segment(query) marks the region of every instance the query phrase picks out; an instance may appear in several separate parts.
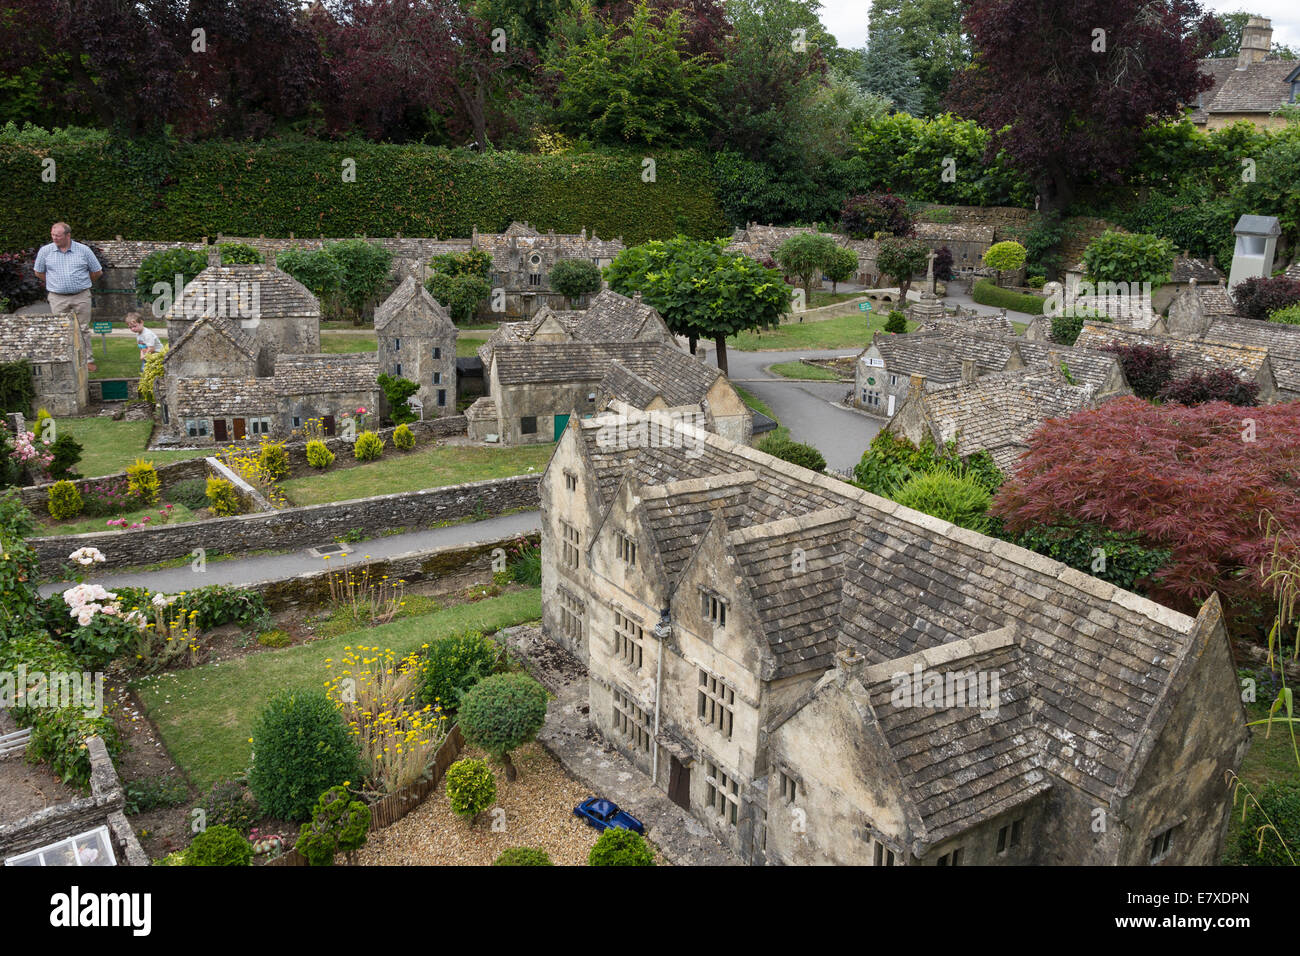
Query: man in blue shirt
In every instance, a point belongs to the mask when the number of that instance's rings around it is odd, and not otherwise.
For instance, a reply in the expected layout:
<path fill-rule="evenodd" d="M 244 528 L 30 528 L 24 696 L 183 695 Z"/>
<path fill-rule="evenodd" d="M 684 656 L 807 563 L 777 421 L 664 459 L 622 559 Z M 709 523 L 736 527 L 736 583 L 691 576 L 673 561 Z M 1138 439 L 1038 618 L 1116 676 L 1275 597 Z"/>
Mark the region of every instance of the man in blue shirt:
<path fill-rule="evenodd" d="M 102 267 L 92 251 L 85 245 L 72 240 L 70 226 L 63 222 L 56 222 L 51 228 L 52 243 L 40 247 L 33 269 L 36 278 L 45 283 L 51 311 L 56 315 L 70 311 L 76 314 L 82 333 L 83 348 L 89 371 L 96 372 L 91 345 L 91 284 L 102 276 Z"/>

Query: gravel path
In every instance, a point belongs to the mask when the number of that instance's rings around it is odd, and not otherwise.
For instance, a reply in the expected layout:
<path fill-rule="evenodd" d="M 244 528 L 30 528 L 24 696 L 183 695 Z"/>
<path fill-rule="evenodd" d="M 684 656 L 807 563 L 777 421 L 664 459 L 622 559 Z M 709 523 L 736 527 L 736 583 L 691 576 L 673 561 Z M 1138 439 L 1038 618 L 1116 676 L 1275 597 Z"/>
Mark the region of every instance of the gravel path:
<path fill-rule="evenodd" d="M 446 865 L 490 865 L 504 849 L 523 846 L 545 850 L 556 865 L 587 865 L 587 857 L 599 834 L 572 814 L 572 808 L 592 793 L 568 775 L 560 764 L 536 743 L 528 744 L 511 755 L 519 772 L 517 780 L 509 783 L 496 765 L 489 763 L 497 777 L 497 807 L 481 815 L 473 827 L 451 812 L 443 784 L 423 804 L 394 825 L 374 835 L 357 856 L 357 864 L 373 866 Z M 471 746 L 461 756 L 484 758 L 484 754 Z"/>

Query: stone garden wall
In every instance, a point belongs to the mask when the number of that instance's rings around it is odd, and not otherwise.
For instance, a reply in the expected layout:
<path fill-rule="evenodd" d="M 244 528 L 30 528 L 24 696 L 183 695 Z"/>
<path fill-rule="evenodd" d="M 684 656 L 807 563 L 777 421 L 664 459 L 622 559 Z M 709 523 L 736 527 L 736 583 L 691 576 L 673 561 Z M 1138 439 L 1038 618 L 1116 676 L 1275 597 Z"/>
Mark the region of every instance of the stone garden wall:
<path fill-rule="evenodd" d="M 100 532 L 28 539 L 40 560 L 40 574 L 55 576 L 71 552 L 83 547 L 96 547 L 106 556 L 106 563 L 97 567 L 104 569 L 146 565 L 187 556 L 200 547 L 211 555 L 263 550 L 285 551 L 318 546 L 355 530 L 371 535 L 396 529 L 417 529 L 471 517 L 488 517 L 519 509 L 539 507 L 538 474 L 525 475 L 277 511 L 125 531 Z"/>

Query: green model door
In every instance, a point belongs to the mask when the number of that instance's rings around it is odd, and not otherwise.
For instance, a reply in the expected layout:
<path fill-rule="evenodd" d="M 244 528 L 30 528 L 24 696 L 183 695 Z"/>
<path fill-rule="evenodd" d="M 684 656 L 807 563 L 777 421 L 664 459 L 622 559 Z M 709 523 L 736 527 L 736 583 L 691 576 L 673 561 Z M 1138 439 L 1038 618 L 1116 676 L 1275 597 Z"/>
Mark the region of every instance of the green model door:
<path fill-rule="evenodd" d="M 558 441 L 562 435 L 568 422 L 570 415 L 554 415 L 554 433 L 553 440 Z"/>

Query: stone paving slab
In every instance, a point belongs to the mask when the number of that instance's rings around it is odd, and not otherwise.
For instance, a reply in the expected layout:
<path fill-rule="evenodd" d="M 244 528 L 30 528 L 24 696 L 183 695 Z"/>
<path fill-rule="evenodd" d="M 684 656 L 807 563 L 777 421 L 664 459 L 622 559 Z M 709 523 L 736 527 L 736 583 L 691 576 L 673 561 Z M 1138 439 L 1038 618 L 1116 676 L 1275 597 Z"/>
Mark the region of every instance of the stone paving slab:
<path fill-rule="evenodd" d="M 537 740 L 564 765 L 566 770 L 596 794 L 611 799 L 646 824 L 646 835 L 674 866 L 742 866 L 740 859 L 715 839 L 705 826 L 669 800 L 666 794 L 590 726 L 586 669 L 566 650 L 545 637 L 538 626 L 518 626 L 503 630 L 510 651 L 520 658 L 532 675 L 555 696 Z"/>

